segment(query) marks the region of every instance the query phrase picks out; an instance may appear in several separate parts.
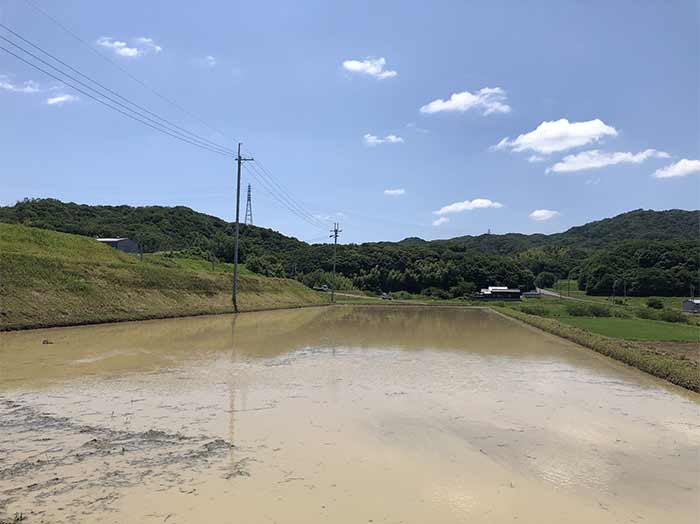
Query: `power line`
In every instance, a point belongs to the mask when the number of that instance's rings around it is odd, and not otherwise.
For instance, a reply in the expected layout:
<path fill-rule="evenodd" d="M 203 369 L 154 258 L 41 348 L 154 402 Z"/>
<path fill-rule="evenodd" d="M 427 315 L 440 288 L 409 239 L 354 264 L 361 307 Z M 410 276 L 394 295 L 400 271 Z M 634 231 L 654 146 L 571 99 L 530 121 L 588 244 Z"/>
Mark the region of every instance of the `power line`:
<path fill-rule="evenodd" d="M 300 212 L 286 201 L 270 186 L 270 182 L 266 179 L 250 169 L 248 165 L 244 165 L 244 168 L 252 175 L 257 177 L 257 178 L 262 184 L 263 189 L 274 198 L 277 202 L 288 210 L 293 214 L 313 227 L 320 229 L 325 229 L 325 225 L 320 225 L 318 221 L 311 220 L 305 215 Z"/>
<path fill-rule="evenodd" d="M 167 124 L 163 124 L 126 105 L 98 90 L 66 72 L 60 68 L 44 60 L 40 57 L 4 36 L 0 35 L 0 39 L 4 40 L 18 49 L 61 74 L 102 97 L 107 99 L 119 106 L 155 124 L 163 127 L 192 140 L 198 141 L 210 147 L 215 148 L 234 155 L 234 151 L 227 148 L 217 143 L 200 136 L 181 127 L 143 107 L 105 86 L 88 76 L 24 38 L 20 35 L 8 28 L 4 24 L 0 23 L 0 27 L 5 29 L 54 60 L 62 64 L 86 79 L 130 104 L 166 123 Z"/>
<path fill-rule="evenodd" d="M 228 157 L 232 157 L 231 153 L 208 147 L 179 135 L 172 133 L 165 129 L 151 124 L 146 121 L 116 107 L 93 95 L 86 91 L 71 84 L 63 79 L 36 65 L 8 49 L 4 47 L 0 46 L 0 50 L 4 51 L 13 56 L 19 60 L 69 87 L 93 100 L 138 122 L 157 131 L 161 132 L 182 141 L 203 149 Z"/>
<path fill-rule="evenodd" d="M 267 183 L 269 187 L 277 193 L 280 197 L 280 199 L 284 200 L 289 207 L 294 209 L 297 214 L 304 216 L 306 220 L 316 225 L 315 227 L 326 228 L 328 224 L 314 215 L 314 214 L 297 202 L 289 193 L 285 193 L 283 189 L 278 189 L 281 187 L 279 183 L 277 183 L 271 175 L 264 172 L 257 168 L 257 166 L 253 165 L 254 174 L 262 181 Z"/>
<path fill-rule="evenodd" d="M 125 109 L 125 111 L 113 105 L 85 90 L 59 77 L 4 47 L 0 46 L 0 50 L 4 51 L 21 61 L 93 100 L 117 112 L 150 128 L 197 147 L 228 157 L 234 158 L 230 151 L 220 146 L 212 146 L 195 138 L 191 138 L 174 130 L 167 128 L 162 124 L 136 111 L 91 87 L 14 43 L 0 35 L 1 38 L 11 43 L 31 56 L 55 70 L 59 73 L 71 79 L 100 96 Z M 267 186 L 265 189 L 284 207 L 297 216 L 311 225 L 318 228 L 324 228 L 325 224 L 306 211 L 300 208 L 295 202 L 275 188 L 272 182 L 268 181 L 257 169 L 255 173 L 261 182 Z"/>
<path fill-rule="evenodd" d="M 105 55 L 100 52 L 53 16 L 39 6 L 31 0 L 23 0 L 30 6 L 47 18 L 85 47 L 102 59 L 142 86 L 161 99 L 190 117 L 198 121 L 212 131 L 218 134 L 224 138 L 228 139 L 224 133 L 209 124 L 204 120 L 183 107 L 176 102 L 157 91 Z"/>
<path fill-rule="evenodd" d="M 150 128 L 192 145 L 221 155 L 235 158 L 235 151 L 188 130 L 125 97 L 30 41 L 4 24 L 0 23 L 1 27 L 30 46 L 102 89 L 101 91 L 71 75 L 64 70 L 50 63 L 6 37 L 0 35 L 3 40 L 43 64 L 90 91 L 88 92 L 55 75 L 4 47 L 0 47 L 4 51 L 21 61 L 93 100 L 130 118 Z M 265 188 L 281 205 L 300 218 L 314 227 L 325 228 L 328 222 L 321 220 L 295 199 L 287 189 L 262 165 L 259 169 L 253 165 L 254 175 L 268 186 Z M 24 1 L 44 15 L 86 47 L 117 68 L 138 83 L 183 112 L 199 121 L 215 132 L 225 137 L 222 132 L 214 128 L 173 101 L 162 95 L 101 53 L 53 17 L 30 0 Z M 104 93 L 110 93 L 133 108 Z M 98 97 L 108 100 L 111 104 L 102 99 Z"/>

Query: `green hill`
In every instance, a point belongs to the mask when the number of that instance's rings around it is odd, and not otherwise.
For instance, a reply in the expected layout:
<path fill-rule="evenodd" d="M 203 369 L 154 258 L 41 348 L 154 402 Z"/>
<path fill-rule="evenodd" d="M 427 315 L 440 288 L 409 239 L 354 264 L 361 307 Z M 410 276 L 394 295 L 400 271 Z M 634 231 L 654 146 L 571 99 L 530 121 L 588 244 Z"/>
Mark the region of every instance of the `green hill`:
<path fill-rule="evenodd" d="M 79 324 L 230 312 L 231 273 L 229 264 L 215 263 L 213 268 L 208 260 L 180 255 L 147 255 L 143 262 L 137 256 L 123 253 L 85 237 L 18 225 L 0 224 L 0 295 L 2 299 L 0 326 L 1 330 Z M 243 311 L 322 304 L 326 298 L 292 280 L 259 276 L 243 270 L 240 279 L 239 307 Z"/>
<path fill-rule="evenodd" d="M 342 245 L 338 247 L 337 270 L 353 285 L 366 290 L 403 291 L 455 297 L 470 293 L 476 288 L 495 284 L 531 288 L 540 273 L 552 273 L 557 278 L 579 278 L 580 288 L 598 294 L 610 294 L 614 285 L 625 282 L 630 293 L 643 294 L 653 287 L 656 294 L 669 294 L 688 289 L 697 272 L 697 249 L 700 245 L 700 211 L 669 210 L 665 211 L 635 210 L 615 217 L 593 222 L 552 235 L 511 233 L 502 235 L 488 234 L 430 241 L 412 237 L 400 241 Z M 233 253 L 233 225 L 224 220 L 183 207 L 89 206 L 49 199 L 35 199 L 0 208 L 0 222 L 14 223 L 88 236 L 125 236 L 138 241 L 147 252 L 199 249 L 229 263 Z M 269 276 L 295 276 L 308 284 L 327 283 L 334 249 L 328 244 L 309 244 L 272 230 L 253 226 L 241 226 L 240 259 L 257 272 Z M 618 256 L 604 256 L 609 252 L 624 253 L 629 263 L 617 264 Z M 647 257 L 646 248 L 653 249 L 655 256 Z"/>

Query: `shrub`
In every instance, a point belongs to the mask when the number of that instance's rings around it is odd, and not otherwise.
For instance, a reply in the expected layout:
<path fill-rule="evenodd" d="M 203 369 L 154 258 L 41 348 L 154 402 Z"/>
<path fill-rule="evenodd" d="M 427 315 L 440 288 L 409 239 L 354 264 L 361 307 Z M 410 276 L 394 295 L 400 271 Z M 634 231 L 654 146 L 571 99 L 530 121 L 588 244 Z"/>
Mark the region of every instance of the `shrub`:
<path fill-rule="evenodd" d="M 631 318 L 631 316 L 628 312 L 618 308 L 611 310 L 611 312 L 613 317 L 618 318 Z"/>
<path fill-rule="evenodd" d="M 567 314 L 571 316 L 577 317 L 581 317 L 590 316 L 590 312 L 587 304 L 581 303 L 568 303 L 565 307 Z"/>
<path fill-rule="evenodd" d="M 589 309 L 592 316 L 597 317 L 611 317 L 611 310 L 606 306 L 599 304 L 590 304 Z"/>
<path fill-rule="evenodd" d="M 434 298 L 443 299 L 447 299 L 451 298 L 450 293 L 442 289 L 435 287 L 429 287 L 422 290 L 421 293 L 422 295 Z"/>
<path fill-rule="evenodd" d="M 660 320 L 668 322 L 683 323 L 688 323 L 688 318 L 682 313 L 678 311 L 672 310 L 665 310 L 660 313 L 659 318 Z"/>
<path fill-rule="evenodd" d="M 635 311 L 635 314 L 638 318 L 650 320 L 659 320 L 659 314 L 655 311 L 651 309 L 640 308 Z"/>
<path fill-rule="evenodd" d="M 658 310 L 660 310 L 664 308 L 664 304 L 663 303 L 659 298 L 651 297 L 647 299 L 646 303 L 647 307 Z"/>
<path fill-rule="evenodd" d="M 600 304 L 570 303 L 566 305 L 566 311 L 570 316 L 579 317 L 611 317 L 611 311 L 608 307 Z"/>
<path fill-rule="evenodd" d="M 529 305 L 522 305 L 519 310 L 527 314 L 539 316 L 543 317 L 547 317 L 552 316 L 550 310 L 541 305 L 537 304 Z"/>
<path fill-rule="evenodd" d="M 476 286 L 471 282 L 466 282 L 462 280 L 455 286 L 450 287 L 449 292 L 452 297 L 468 297 L 474 294 L 476 290 Z"/>
<path fill-rule="evenodd" d="M 247 269 L 255 273 L 270 277 L 284 277 L 285 275 L 284 268 L 278 259 L 270 255 L 265 255 L 258 257 L 251 255 L 246 258 L 245 262 Z"/>

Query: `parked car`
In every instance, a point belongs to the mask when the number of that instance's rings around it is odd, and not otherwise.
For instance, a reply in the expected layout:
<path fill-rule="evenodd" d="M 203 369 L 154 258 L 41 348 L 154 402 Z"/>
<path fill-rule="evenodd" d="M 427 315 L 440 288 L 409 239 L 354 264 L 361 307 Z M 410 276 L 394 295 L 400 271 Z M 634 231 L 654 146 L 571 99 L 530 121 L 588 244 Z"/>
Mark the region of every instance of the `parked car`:
<path fill-rule="evenodd" d="M 390 294 L 386 293 L 382 293 L 381 295 L 381 299 L 384 300 L 393 300 L 393 298 Z"/>

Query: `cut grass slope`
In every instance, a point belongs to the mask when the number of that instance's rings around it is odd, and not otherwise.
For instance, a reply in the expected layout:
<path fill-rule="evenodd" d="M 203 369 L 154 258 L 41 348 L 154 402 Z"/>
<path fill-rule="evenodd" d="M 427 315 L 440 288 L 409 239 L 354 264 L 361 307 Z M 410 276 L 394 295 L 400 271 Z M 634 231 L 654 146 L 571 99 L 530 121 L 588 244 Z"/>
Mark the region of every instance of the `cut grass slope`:
<path fill-rule="evenodd" d="M 185 261 L 161 255 L 148 255 L 142 263 L 137 256 L 124 253 L 85 237 L 17 225 L 0 224 L 0 330 L 16 329 L 232 312 L 230 265 L 216 264 L 212 272 L 210 262 L 198 260 Z M 239 310 L 244 311 L 323 304 L 327 299 L 296 281 L 263 277 L 243 270 L 239 277 Z"/>

